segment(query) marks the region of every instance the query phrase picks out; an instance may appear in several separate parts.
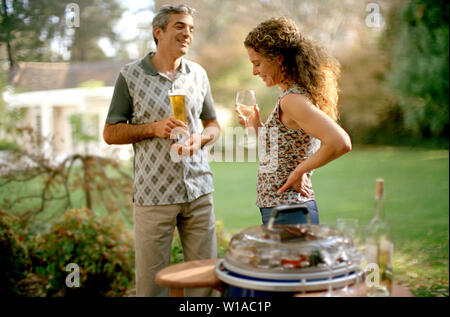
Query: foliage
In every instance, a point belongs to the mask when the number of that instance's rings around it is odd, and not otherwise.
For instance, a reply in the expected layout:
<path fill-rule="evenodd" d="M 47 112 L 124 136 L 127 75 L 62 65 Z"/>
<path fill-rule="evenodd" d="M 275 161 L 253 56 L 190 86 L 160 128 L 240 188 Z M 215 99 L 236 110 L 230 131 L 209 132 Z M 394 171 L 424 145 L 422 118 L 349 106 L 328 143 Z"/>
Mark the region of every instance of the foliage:
<path fill-rule="evenodd" d="M 31 257 L 33 262 L 35 273 L 46 278 L 46 284 L 47 296 L 120 296 L 125 293 L 134 276 L 134 255 L 132 235 L 128 234 L 121 220 L 113 216 L 99 217 L 87 209 L 69 209 L 51 228 L 49 232 L 38 236 L 35 240 Z M 66 288 L 66 278 L 69 273 L 65 271 L 68 263 L 76 263 L 80 269 L 80 287 Z"/>
<path fill-rule="evenodd" d="M 71 61 L 84 61 L 104 59 L 105 55 L 99 47 L 97 43 L 100 38 L 107 38 L 113 43 L 117 41 L 118 37 L 114 29 L 117 22 L 124 10 L 121 6 L 119 1 L 115 0 L 80 0 L 76 2 L 80 8 L 80 27 L 73 29 L 75 34 L 71 37 L 72 41 L 70 46 L 71 56 Z"/>
<path fill-rule="evenodd" d="M 58 25 L 57 21 L 64 17 L 64 4 L 58 1 L 31 1 L 21 0 L 12 2 L 6 0 L 2 0 L 0 11 L 1 15 L 0 26 L 0 42 L 5 44 L 7 48 L 8 57 L 11 69 L 19 60 L 43 60 L 48 53 L 49 41 L 57 31 Z"/>
<path fill-rule="evenodd" d="M 64 42 L 65 49 L 71 53 L 71 61 L 80 61 L 105 59 L 105 55 L 96 42 L 104 36 L 114 42 L 118 39 L 113 29 L 114 25 L 124 11 L 116 0 L 81 0 L 76 2 L 79 7 L 80 15 L 80 23 L 78 28 L 66 23 L 66 18 L 71 18 L 71 12 L 67 7 L 68 3 L 57 0 L 34 1 L 22 0 L 12 1 L 2 0 L 0 11 L 0 42 L 6 44 L 11 69 L 19 61 L 45 61 L 62 59 L 65 52 L 54 52 L 51 48 L 51 41 Z"/>
<path fill-rule="evenodd" d="M 414 0 L 407 3 L 398 10 L 397 14 L 393 14 L 389 22 L 391 26 L 387 28 L 384 48 L 391 57 L 390 71 L 387 76 L 387 84 L 399 98 L 401 108 L 403 112 L 405 125 L 417 135 L 424 138 L 437 137 L 443 137 L 448 138 L 449 129 L 449 98 L 448 94 L 449 84 L 449 48 L 448 44 L 449 32 L 448 24 L 449 12 L 449 5 L 446 1 Z"/>
<path fill-rule="evenodd" d="M 286 16 L 295 20 L 303 34 L 316 40 L 323 45 L 342 55 L 345 51 L 350 60 L 354 58 L 354 51 L 350 50 L 347 35 L 357 36 L 357 42 L 367 42 L 368 36 L 368 27 L 360 27 L 364 22 L 365 2 L 350 0 L 341 1 L 313 0 L 296 1 L 254 0 L 244 2 L 239 0 L 215 1 L 192 0 L 189 4 L 197 9 L 195 21 L 196 28 L 194 41 L 190 50 L 194 59 L 204 66 L 208 73 L 215 102 L 220 105 L 234 111 L 235 95 L 238 89 L 255 89 L 257 102 L 260 107 L 263 120 L 270 114 L 280 93 L 278 87 L 268 88 L 259 77 L 252 74 L 252 66 L 248 59 L 248 55 L 243 43 L 248 32 L 260 22 L 267 18 L 279 16 Z M 156 0 L 155 8 L 170 2 L 165 0 Z M 371 88 L 371 83 L 363 82 L 357 82 Z M 355 113 L 354 118 L 360 117 Z M 184 2 L 175 0 L 175 3 Z"/>
<path fill-rule="evenodd" d="M 0 97 L 0 151 L 3 150 L 17 149 L 21 147 L 17 141 L 17 124 L 24 116 L 26 112 L 24 109 L 14 109 L 7 107 L 2 97 Z M 1 66 L 0 68 L 0 96 L 3 96 L 3 93 L 5 93 L 7 82 L 7 74 Z"/>
<path fill-rule="evenodd" d="M 96 142 L 98 139 L 98 125 L 94 124 L 98 121 L 98 115 L 94 114 L 72 114 L 69 118 L 70 124 L 71 124 L 73 140 L 75 144 L 79 143 L 84 144 L 85 148 L 85 152 L 87 155 L 88 142 Z"/>
<path fill-rule="evenodd" d="M 228 247 L 231 237 L 230 233 L 227 232 L 225 227 L 223 221 L 217 220 L 216 223 L 216 236 L 217 240 L 218 258 L 222 258 L 224 257 Z"/>
<path fill-rule="evenodd" d="M 105 87 L 105 85 L 104 81 L 98 80 L 88 80 L 83 82 L 78 85 L 81 88 L 94 88 Z"/>
<path fill-rule="evenodd" d="M 9 150 L 15 150 L 19 149 L 19 145 L 16 143 L 11 141 L 1 140 L 0 141 L 0 151 Z"/>
<path fill-rule="evenodd" d="M 31 262 L 28 255 L 28 249 L 23 236 L 19 234 L 20 230 L 17 226 L 18 223 L 17 218 L 10 214 L 0 211 L 0 296 L 12 296 L 17 295 L 20 291 L 17 282 L 25 278 L 31 266 Z"/>
<path fill-rule="evenodd" d="M 85 208 L 67 210 L 46 232 L 33 233 L 20 227 L 18 218 L 8 213 L 0 213 L 0 246 L 1 250 L 0 263 L 4 275 L 0 275 L 2 294 L 21 296 L 125 296 L 130 294 L 131 287 L 134 283 L 134 248 L 132 231 L 127 230 L 120 218 L 116 215 L 101 217 Z M 224 258 L 230 238 L 224 227 L 223 222 L 216 221 L 216 235 L 218 247 L 218 258 Z M 66 287 L 66 279 L 70 272 L 66 270 L 66 266 L 71 263 L 76 263 L 80 269 L 80 287 Z M 171 251 L 171 264 L 183 262 L 182 245 L 177 231 L 175 231 Z"/>
<path fill-rule="evenodd" d="M 170 263 L 173 264 L 180 263 L 184 261 L 183 250 L 181 240 L 177 229 L 176 229 L 173 234 L 173 238 L 172 242 L 170 258 Z"/>
<path fill-rule="evenodd" d="M 355 51 L 351 58 L 342 59 L 341 63 L 342 67 L 342 73 L 339 84 L 341 90 L 340 99 L 340 123 L 350 135 L 353 144 L 375 144 L 379 143 L 384 144 L 392 140 L 396 141 L 399 134 L 399 130 L 403 130 L 403 121 L 402 114 L 395 111 L 398 102 L 391 92 L 383 87 L 383 82 L 386 72 L 386 62 L 378 48 L 374 47 L 364 49 L 364 51 Z M 392 139 L 392 135 L 397 136 Z"/>
<path fill-rule="evenodd" d="M 30 128 L 19 129 L 23 135 L 28 135 L 30 140 L 30 147 L 23 145 L 24 149 L 15 149 L 10 151 L 10 159 L 6 161 L 0 161 L 0 169 L 2 173 L 0 180 L 0 207 L 16 214 L 20 218 L 20 222 L 24 227 L 29 225 L 38 226 L 46 223 L 59 216 L 61 212 L 69 208 L 85 206 L 90 209 L 105 209 L 109 213 L 120 211 L 125 213 L 125 219 L 129 219 L 130 208 L 129 203 L 132 187 L 132 181 L 129 172 L 123 170 L 117 161 L 110 159 L 96 156 L 76 154 L 70 155 L 60 162 L 53 161 L 42 148 L 43 141 Z M 83 201 L 82 205 L 76 205 L 76 201 Z M 46 218 L 39 218 L 39 215 L 46 215 Z M 52 213 L 44 213 L 48 210 L 52 210 Z"/>
<path fill-rule="evenodd" d="M 410 50 L 399 42 L 399 29 L 406 27 L 405 19 L 399 18 L 400 6 L 410 2 L 403 0 L 377 2 L 384 20 L 387 21 L 385 34 L 382 29 L 368 27 L 365 23 L 367 17 L 366 2 L 348 0 L 342 1 L 284 1 L 253 0 L 244 2 L 232 0 L 228 1 L 212 1 L 192 0 L 189 4 L 197 9 L 196 16 L 196 34 L 191 50 L 193 58 L 205 67 L 210 78 L 212 91 L 216 103 L 233 111 L 234 100 L 236 89 L 249 88 L 256 90 L 257 101 L 262 111 L 262 119 L 266 119 L 273 108 L 279 92 L 277 87 L 267 88 L 257 76 L 252 76 L 251 65 L 242 42 L 248 32 L 259 22 L 271 16 L 288 16 L 296 21 L 304 35 L 312 38 L 330 49 L 342 65 L 340 85 L 341 90 L 340 99 L 341 124 L 351 136 L 354 144 L 425 145 L 431 147 L 448 148 L 448 141 L 445 134 L 439 138 L 426 129 L 420 133 L 414 132 L 412 121 L 413 107 L 424 103 L 427 99 L 413 94 L 414 101 L 408 99 L 386 84 L 391 75 L 392 65 L 403 65 L 408 59 L 413 66 L 420 52 L 416 54 L 417 49 Z M 426 50 L 434 52 L 442 45 L 441 56 L 434 55 L 428 60 L 438 62 L 426 70 L 426 62 L 417 69 L 417 74 L 432 75 L 445 81 L 448 71 L 448 54 L 445 49 L 447 38 L 441 33 L 439 43 L 428 42 Z M 445 125 L 448 116 L 444 101 L 439 109 L 433 106 L 425 115 L 432 113 L 434 119 L 430 124 L 436 127 Z M 414 80 L 410 74 L 399 74 L 398 83 L 403 84 Z M 435 94 L 447 95 L 448 86 L 434 85 Z M 399 55 L 394 61 L 393 51 L 395 47 L 402 49 L 406 59 Z M 414 38 L 407 38 L 407 46 L 417 45 Z M 449 22 L 443 23 L 441 19 L 429 19 L 444 27 Z M 171 1 L 155 1 L 155 8 Z M 381 36 L 385 44 L 381 47 L 377 44 Z M 431 83 L 427 78 L 422 83 Z M 448 11 L 447 7 L 441 11 Z"/>
<path fill-rule="evenodd" d="M 20 135 L 24 130 L 20 127 L 18 127 L 18 123 L 23 119 L 26 113 L 26 109 L 22 108 L 18 108 L 0 107 L 0 141 L 4 144 L 9 146 L 5 146 L 5 149 L 19 149 L 22 147 L 20 143 Z"/>

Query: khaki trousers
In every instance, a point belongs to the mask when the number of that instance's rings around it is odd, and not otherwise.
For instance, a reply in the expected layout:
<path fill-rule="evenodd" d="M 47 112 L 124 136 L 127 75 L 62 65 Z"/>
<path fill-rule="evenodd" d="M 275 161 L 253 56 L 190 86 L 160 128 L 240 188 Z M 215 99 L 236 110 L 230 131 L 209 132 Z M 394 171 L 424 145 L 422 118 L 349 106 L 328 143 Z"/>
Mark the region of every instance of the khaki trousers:
<path fill-rule="evenodd" d="M 134 205 L 136 282 L 136 296 L 142 297 L 157 296 L 169 296 L 169 289 L 158 285 L 155 281 L 156 273 L 170 264 L 171 246 L 175 225 L 178 229 L 183 248 L 184 260 L 187 261 L 212 258 L 217 258 L 217 251 L 215 225 L 212 194 L 206 194 L 191 202 L 171 205 L 151 206 L 142 206 Z M 185 296 L 211 296 L 215 293 L 211 288 L 185 289 Z"/>

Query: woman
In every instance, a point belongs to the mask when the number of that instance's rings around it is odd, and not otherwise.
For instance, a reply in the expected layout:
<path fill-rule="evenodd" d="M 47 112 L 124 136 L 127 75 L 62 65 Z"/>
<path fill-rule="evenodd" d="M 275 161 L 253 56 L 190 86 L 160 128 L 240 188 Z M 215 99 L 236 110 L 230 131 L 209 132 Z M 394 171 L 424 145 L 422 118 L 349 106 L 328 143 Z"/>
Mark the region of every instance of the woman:
<path fill-rule="evenodd" d="M 244 44 L 253 67 L 253 75 L 260 76 L 268 88 L 277 85 L 281 91 L 275 107 L 265 124 L 261 122 L 258 106 L 254 105 L 253 114 L 247 119 L 248 127 L 258 133 L 258 128 L 264 128 L 261 137 L 267 142 L 266 153 L 270 153 L 270 147 L 277 146 L 277 166 L 275 171 L 267 172 L 267 162 L 260 160 L 257 183 L 257 205 L 261 211 L 263 224 L 267 224 L 272 207 L 288 204 L 302 204 L 306 206 L 313 224 L 319 224 L 318 211 L 310 179 L 313 170 L 326 164 L 351 150 L 351 141 L 349 136 L 336 122 L 338 115 L 338 95 L 337 78 L 339 74 L 339 63 L 322 48 L 303 36 L 293 21 L 283 17 L 270 19 L 261 23 L 247 35 Z M 307 219 L 299 208 L 296 212 L 279 214 L 276 223 L 280 224 L 295 223 L 305 223 Z M 277 144 L 270 144 L 269 132 L 271 128 L 278 132 Z M 239 115 L 239 123 L 245 127 L 246 121 Z"/>

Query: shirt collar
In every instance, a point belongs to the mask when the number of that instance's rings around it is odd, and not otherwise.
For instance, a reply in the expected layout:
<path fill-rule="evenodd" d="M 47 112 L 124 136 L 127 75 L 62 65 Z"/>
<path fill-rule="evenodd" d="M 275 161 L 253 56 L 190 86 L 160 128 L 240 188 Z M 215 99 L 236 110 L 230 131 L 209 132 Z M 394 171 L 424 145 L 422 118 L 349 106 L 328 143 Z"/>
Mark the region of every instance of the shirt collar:
<path fill-rule="evenodd" d="M 150 57 L 154 55 L 156 53 L 154 52 L 149 52 L 144 58 L 143 57 L 139 63 L 140 67 L 141 66 L 145 73 L 154 76 L 158 74 L 159 73 L 154 66 L 151 61 Z M 190 73 L 190 71 L 189 67 L 184 59 L 185 58 L 181 58 L 181 63 L 180 72 L 185 75 L 189 73 Z"/>

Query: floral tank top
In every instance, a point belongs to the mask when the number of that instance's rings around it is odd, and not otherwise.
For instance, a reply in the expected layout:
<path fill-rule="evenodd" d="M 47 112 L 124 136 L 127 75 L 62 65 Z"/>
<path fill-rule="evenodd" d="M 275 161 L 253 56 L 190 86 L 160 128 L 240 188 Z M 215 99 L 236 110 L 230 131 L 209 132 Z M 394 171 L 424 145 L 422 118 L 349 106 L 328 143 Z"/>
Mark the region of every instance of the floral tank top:
<path fill-rule="evenodd" d="M 260 153 L 259 154 L 259 164 L 257 180 L 257 206 L 261 208 L 266 207 L 272 207 L 284 204 L 296 204 L 315 199 L 313 189 L 311 196 L 305 197 L 291 187 L 280 195 L 276 193 L 286 181 L 292 171 L 302 162 L 314 154 L 320 147 L 320 140 L 305 133 L 302 129 L 296 130 L 290 129 L 281 122 L 280 113 L 280 102 L 283 97 L 289 94 L 300 94 L 305 95 L 311 100 L 309 93 L 303 88 L 294 86 L 289 88 L 280 95 L 277 100 L 276 106 L 265 123 L 259 136 Z M 306 174 L 311 177 L 312 171 Z"/>

